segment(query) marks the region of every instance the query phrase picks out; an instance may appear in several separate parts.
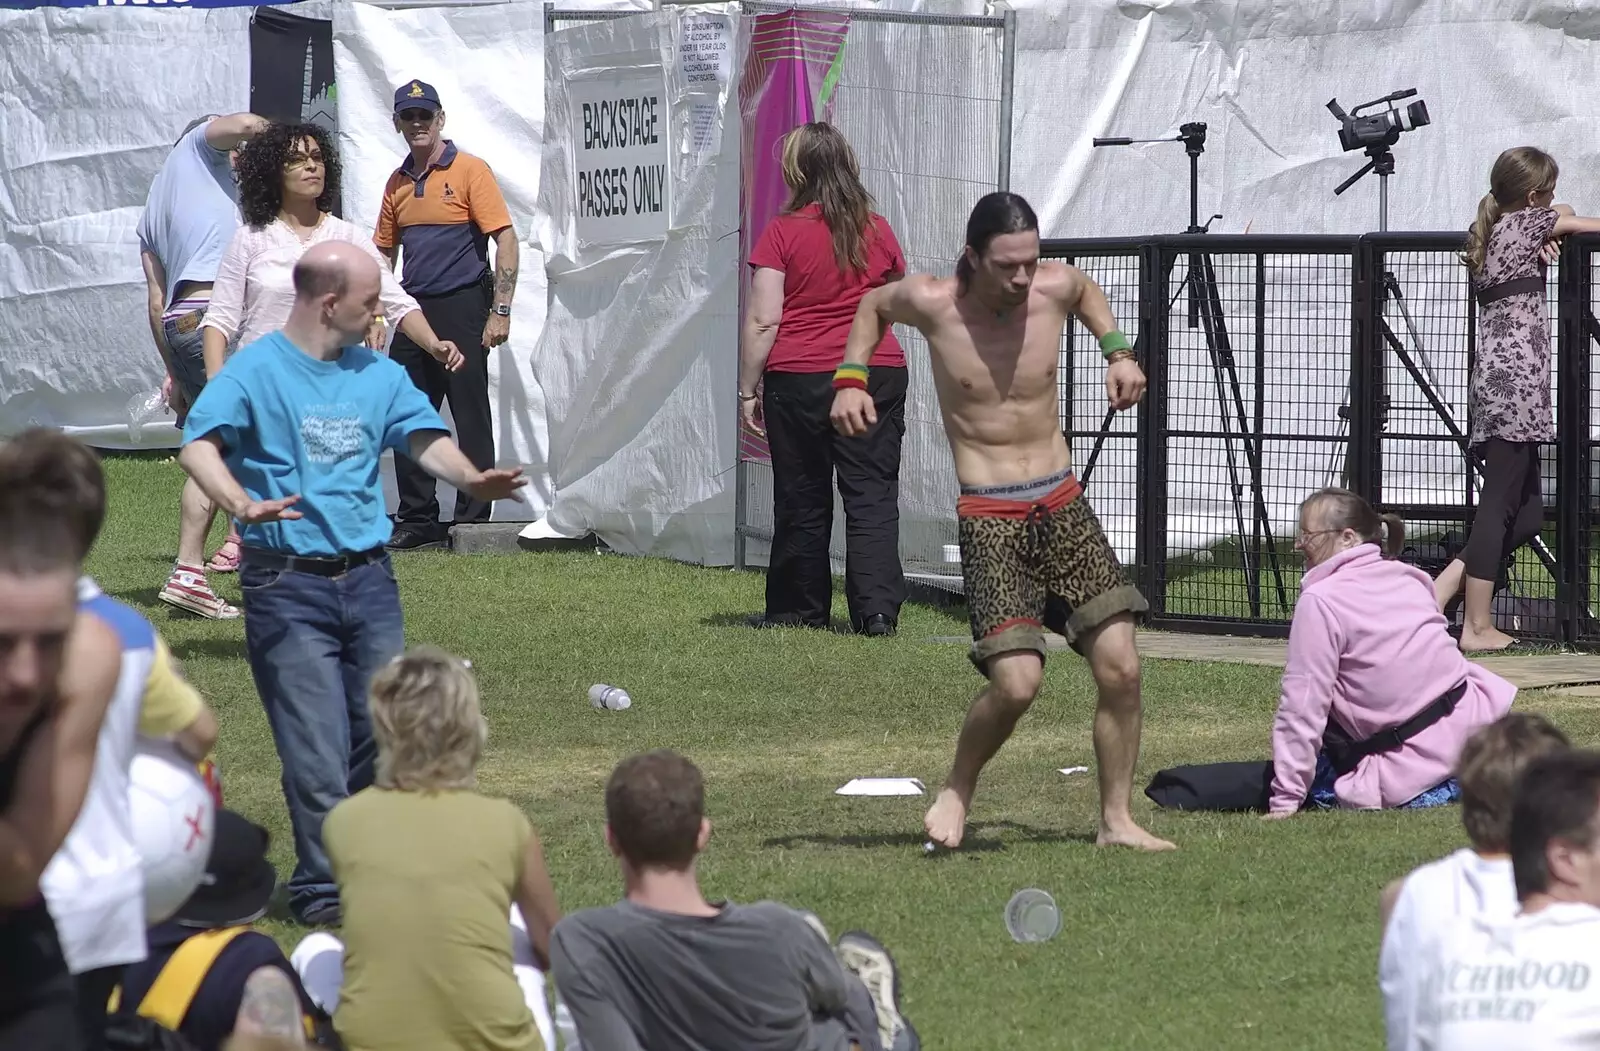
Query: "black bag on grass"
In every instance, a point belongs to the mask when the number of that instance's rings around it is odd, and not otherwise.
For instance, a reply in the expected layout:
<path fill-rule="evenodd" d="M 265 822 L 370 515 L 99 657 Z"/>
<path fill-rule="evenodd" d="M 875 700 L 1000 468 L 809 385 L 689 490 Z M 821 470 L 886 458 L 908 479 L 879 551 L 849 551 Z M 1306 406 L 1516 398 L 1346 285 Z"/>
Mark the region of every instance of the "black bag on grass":
<path fill-rule="evenodd" d="M 1196 811 L 1267 811 L 1274 768 L 1272 761 L 1244 761 L 1174 767 L 1157 772 L 1145 790 L 1145 794 L 1157 805 L 1169 809 Z"/>

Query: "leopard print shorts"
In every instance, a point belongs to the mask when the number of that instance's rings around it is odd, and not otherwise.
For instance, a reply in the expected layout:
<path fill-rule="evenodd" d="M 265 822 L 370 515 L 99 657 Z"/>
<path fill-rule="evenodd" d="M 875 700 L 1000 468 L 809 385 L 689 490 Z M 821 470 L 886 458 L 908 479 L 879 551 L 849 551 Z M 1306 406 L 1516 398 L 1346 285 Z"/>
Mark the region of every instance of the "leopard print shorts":
<path fill-rule="evenodd" d="M 985 675 L 988 661 L 1003 652 L 1025 650 L 1046 654 L 1043 627 L 1059 633 L 1081 654 L 1083 638 L 1117 614 L 1148 612 L 1148 603 L 1136 588 L 1131 586 L 1094 513 L 1075 479 L 1069 476 L 1059 489 L 1035 503 L 963 497 L 958 515 L 965 592 L 973 638 L 970 659 Z"/>

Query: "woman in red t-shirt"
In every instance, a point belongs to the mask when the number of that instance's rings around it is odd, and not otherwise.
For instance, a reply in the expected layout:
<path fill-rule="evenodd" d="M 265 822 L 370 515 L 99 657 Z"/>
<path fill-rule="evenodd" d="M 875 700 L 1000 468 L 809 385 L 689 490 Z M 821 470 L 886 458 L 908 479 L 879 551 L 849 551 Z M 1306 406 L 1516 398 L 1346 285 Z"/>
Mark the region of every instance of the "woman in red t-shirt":
<path fill-rule="evenodd" d="M 892 330 L 886 333 L 871 359 L 870 387 L 879 420 L 863 437 L 842 437 L 830 424 L 834 370 L 840 365 L 857 306 L 867 291 L 903 277 L 906 264 L 894 234 L 860 181 L 858 162 L 846 139 L 828 123 L 800 125 L 785 138 L 781 167 L 791 195 L 785 210 L 768 225 L 751 255 L 752 275 L 740 357 L 739 396 L 743 424 L 767 436 L 773 473 L 775 525 L 762 626 L 829 626 L 832 595 L 830 556 L 835 471 L 846 517 L 846 598 L 853 628 L 868 635 L 893 635 L 906 589 L 899 554 L 898 480 L 908 378 L 903 352 Z"/>

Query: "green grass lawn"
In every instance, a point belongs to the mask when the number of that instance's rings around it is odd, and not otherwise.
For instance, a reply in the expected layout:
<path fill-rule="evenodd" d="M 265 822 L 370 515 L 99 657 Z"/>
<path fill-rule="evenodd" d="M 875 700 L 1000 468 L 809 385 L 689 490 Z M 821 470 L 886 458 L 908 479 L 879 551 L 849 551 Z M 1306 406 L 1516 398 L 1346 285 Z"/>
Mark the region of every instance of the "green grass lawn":
<path fill-rule="evenodd" d="M 905 1008 L 931 1049 L 1106 1048 L 1380 1048 L 1382 1031 L 1376 983 L 1376 893 L 1387 880 L 1462 843 L 1458 811 L 1304 815 L 1290 822 L 1153 812 L 1141 794 L 1137 811 L 1154 831 L 1180 844 L 1177 854 L 1143 856 L 1091 847 L 1096 798 L 1092 775 L 1061 776 L 1056 768 L 1094 763 L 1089 734 L 1094 688 L 1083 663 L 1068 653 L 1051 657 L 1042 698 L 985 774 L 962 853 L 929 859 L 920 852 L 923 799 L 842 799 L 831 792 L 851 776 L 902 775 L 942 781 L 964 711 L 980 681 L 961 646 L 927 641 L 966 632 L 960 616 L 918 605 L 905 610 L 897 639 L 745 629 L 738 622 L 761 605 L 761 576 L 600 554 L 469 556 L 420 553 L 396 558 L 410 641 L 437 643 L 470 659 L 480 678 L 492 737 L 480 784 L 519 803 L 540 831 L 564 910 L 612 902 L 621 886 L 601 839 L 603 780 L 619 758 L 663 745 L 685 752 L 705 770 L 714 833 L 701 872 L 707 894 L 745 901 L 769 897 L 816 910 L 836 934 L 856 926 L 876 932 L 894 951 L 905 975 Z M 162 457 L 108 457 L 112 512 L 90 569 L 108 591 L 150 614 L 223 722 L 219 757 L 229 805 L 271 828 L 281 877 L 293 864 L 274 748 L 243 657 L 242 624 L 203 622 L 155 602 L 175 545 L 180 468 Z M 1145 742 L 1137 788 L 1163 765 L 1265 757 L 1278 676 L 1271 668 L 1147 661 Z M 1001 919 L 1006 900 L 1024 886 L 1051 891 L 1064 913 L 1062 933 L 1046 944 L 1013 944 Z M 1548 712 L 1578 741 L 1594 740 L 1600 701 L 1532 692 L 1518 706 Z M 592 710 L 584 693 L 596 681 L 627 687 L 635 706 L 621 713 Z M 271 925 L 287 946 L 299 936 L 290 924 Z M 238 601 L 233 578 L 217 577 L 221 591 Z"/>

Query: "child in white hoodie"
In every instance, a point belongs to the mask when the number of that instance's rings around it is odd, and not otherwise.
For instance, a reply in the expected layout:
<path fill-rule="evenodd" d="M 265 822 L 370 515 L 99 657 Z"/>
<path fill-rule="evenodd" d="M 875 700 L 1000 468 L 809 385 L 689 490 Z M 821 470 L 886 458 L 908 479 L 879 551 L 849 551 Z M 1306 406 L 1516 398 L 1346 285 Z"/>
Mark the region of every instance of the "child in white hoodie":
<path fill-rule="evenodd" d="M 1508 918 L 1517 912 L 1518 902 L 1509 851 L 1513 789 L 1522 770 L 1533 759 L 1568 747 L 1567 738 L 1542 716 L 1513 712 L 1476 732 L 1463 747 L 1456 771 L 1462 793 L 1462 821 L 1471 844 L 1390 883 L 1381 894 L 1383 932 L 1379 969 L 1389 1051 L 1412 1051 L 1416 1046 L 1415 1019 L 1420 969 L 1430 956 L 1426 948 L 1458 917 Z"/>

